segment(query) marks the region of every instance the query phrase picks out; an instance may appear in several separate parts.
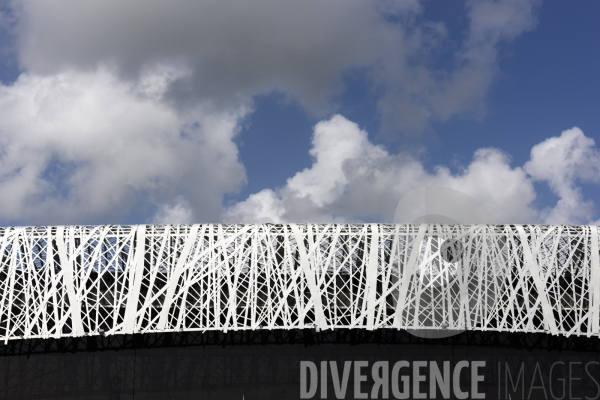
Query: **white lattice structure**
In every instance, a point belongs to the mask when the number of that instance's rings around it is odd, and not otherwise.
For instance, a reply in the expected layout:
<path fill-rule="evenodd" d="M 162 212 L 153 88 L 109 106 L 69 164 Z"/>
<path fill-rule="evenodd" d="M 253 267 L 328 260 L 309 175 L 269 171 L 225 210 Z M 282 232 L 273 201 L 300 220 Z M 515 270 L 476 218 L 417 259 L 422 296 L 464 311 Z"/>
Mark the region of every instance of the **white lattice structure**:
<path fill-rule="evenodd" d="M 485 225 L 311 225 L 231 225 L 205 224 L 189 225 L 15 227 L 0 229 L 0 339 L 35 338 L 196 330 L 219 330 L 367 328 L 478 330 L 508 331 L 597 336 L 600 332 L 600 278 L 598 226 Z M 440 247 L 451 238 L 461 243 L 460 253 L 441 254 Z"/>

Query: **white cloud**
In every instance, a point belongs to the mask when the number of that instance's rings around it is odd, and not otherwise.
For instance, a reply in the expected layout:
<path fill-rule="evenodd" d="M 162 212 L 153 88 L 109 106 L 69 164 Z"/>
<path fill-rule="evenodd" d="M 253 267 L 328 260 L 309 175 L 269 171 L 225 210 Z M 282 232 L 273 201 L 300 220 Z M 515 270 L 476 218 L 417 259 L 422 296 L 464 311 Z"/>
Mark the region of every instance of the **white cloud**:
<path fill-rule="evenodd" d="M 491 211 L 500 222 L 533 222 L 536 218 L 536 211 L 531 204 L 537 195 L 531 181 L 521 167 L 510 167 L 511 158 L 505 153 L 495 148 L 483 148 L 476 151 L 470 164 L 462 173 L 452 175 L 449 170 L 443 167 L 439 167 L 435 179 L 437 185 L 450 187 L 468 194 L 480 201 L 482 205 Z"/>
<path fill-rule="evenodd" d="M 486 93 L 497 71 L 496 59 L 497 45 L 512 40 L 535 25 L 535 10 L 539 0 L 490 0 L 467 3 L 468 33 L 462 43 L 455 43 L 441 22 L 424 20 L 420 3 L 415 0 L 374 2 L 368 1 L 320 1 L 282 2 L 277 0 L 239 1 L 206 0 L 173 2 L 156 0 L 150 5 L 145 1 L 94 0 L 76 3 L 65 0 L 44 1 L 24 0 L 12 5 L 20 11 L 16 27 L 19 56 L 23 68 L 33 73 L 52 74 L 68 69 L 94 70 L 100 65 L 113 65 L 122 77 L 137 79 L 140 73 L 156 64 L 172 64 L 189 69 L 190 73 L 171 81 L 165 95 L 180 106 L 188 106 L 202 100 L 226 108 L 255 95 L 276 90 L 296 99 L 318 115 L 326 115 L 335 109 L 335 98 L 343 90 L 342 79 L 346 72 L 356 69 L 368 71 L 373 86 L 381 96 L 379 104 L 384 129 L 417 132 L 426 129 L 430 120 L 444 120 L 452 116 L 467 114 L 482 115 Z M 448 66 L 442 69 L 434 67 L 449 47 L 456 49 Z"/>
<path fill-rule="evenodd" d="M 543 222 L 556 223 L 563 221 L 568 221 L 572 223 L 586 223 L 594 216 L 595 206 L 591 200 L 585 200 L 578 183 L 600 183 L 600 154 L 596 148 L 594 140 L 588 137 L 577 127 L 563 131 L 559 137 L 552 137 L 532 147 L 530 160 L 525 164 L 524 168 L 533 179 L 547 182 L 553 192 L 560 198 L 555 207 L 543 211 Z"/>
<path fill-rule="evenodd" d="M 378 105 L 384 130 L 411 132 L 425 131 L 431 121 L 469 114 L 480 116 L 485 112 L 485 96 L 497 72 L 497 47 L 534 27 L 537 0 L 490 0 L 467 2 L 467 30 L 463 42 L 454 44 L 442 22 L 425 21 L 419 1 L 347 2 L 312 0 L 294 3 L 271 0 L 222 2 L 213 0 L 170 2 L 95 0 L 75 4 L 65 0 L 39 1 L 26 0 L 12 3 L 10 26 L 14 28 L 21 67 L 25 71 L 15 83 L 0 89 L 0 220 L 34 224 L 99 222 L 153 220 L 217 221 L 222 217 L 234 221 L 390 221 L 399 198 L 406 192 L 424 185 L 446 186 L 471 194 L 503 221 L 522 222 L 541 218 L 531 204 L 536 196 L 532 180 L 547 180 L 562 199 L 555 209 L 543 211 L 546 219 L 581 220 L 591 214 L 591 203 L 583 200 L 575 181 L 593 181 L 578 171 L 561 179 L 538 174 L 533 166 L 542 158 L 533 155 L 526 169 L 511 166 L 509 157 L 497 149 L 479 149 L 466 169 L 454 174 L 442 166 L 427 172 L 419 160 L 410 154 L 393 154 L 370 142 L 365 131 L 339 115 L 316 125 L 313 140 L 313 166 L 292 176 L 283 188 L 264 190 L 227 209 L 223 217 L 222 196 L 237 189 L 246 180 L 234 139 L 242 118 L 250 112 L 253 96 L 278 90 L 318 114 L 328 114 L 342 90 L 343 74 L 356 69 L 367 71 L 373 90 L 380 95 Z M 448 44 L 456 49 L 446 61 Z"/>
<path fill-rule="evenodd" d="M 193 210 L 189 202 L 184 197 L 180 196 L 175 199 L 174 204 L 165 204 L 161 205 L 151 221 L 154 224 L 190 224 L 194 223 Z"/>
<path fill-rule="evenodd" d="M 266 189 L 229 208 L 224 219 L 233 222 L 281 222 L 376 221 L 391 222 L 396 206 L 403 195 L 416 188 L 427 186 L 439 186 L 455 189 L 474 197 L 496 217 L 496 222 L 511 223 L 551 222 L 556 223 L 576 223 L 589 222 L 594 215 L 588 212 L 581 214 L 563 212 L 565 199 L 575 208 L 586 210 L 591 201 L 582 199 L 576 184 L 578 179 L 597 183 L 600 177 L 598 155 L 593 142 L 578 129 L 566 131 L 559 137 L 553 137 L 533 147 L 531 159 L 523 168 L 510 166 L 510 157 L 502 151 L 491 148 L 483 148 L 476 151 L 470 164 L 458 173 L 452 173 L 447 167 L 439 166 L 432 172 L 426 171 L 419 160 L 408 154 L 393 155 L 369 141 L 367 134 L 354 123 L 337 114 L 329 120 L 320 122 L 315 126 L 312 146 L 313 165 L 289 178 L 285 186 L 276 190 Z M 552 210 L 538 210 L 533 206 L 536 195 L 533 180 L 545 180 L 562 198 Z M 448 204 L 448 213 L 451 213 L 452 204 Z"/>
<path fill-rule="evenodd" d="M 283 215 L 285 211 L 281 198 L 271 189 L 265 189 L 257 193 L 250 195 L 245 201 L 237 203 L 226 211 L 226 222 L 235 223 L 264 223 L 283 222 L 286 220 Z"/>
<path fill-rule="evenodd" d="M 213 111 L 209 106 L 201 104 L 185 112 L 179 111 L 158 100 L 162 81 L 178 74 L 167 68 L 146 73 L 139 82 L 121 81 L 109 70 L 101 68 L 92 72 L 69 71 L 47 76 L 25 73 L 14 84 L 0 87 L 0 108 L 3 116 L 0 120 L 0 219 L 9 222 L 44 224 L 49 223 L 121 222 L 124 218 L 151 212 L 153 204 L 168 203 L 178 195 L 185 196 L 195 209 L 197 219 L 218 220 L 223 193 L 237 189 L 245 180 L 244 167 L 239 163 L 237 148 L 232 140 L 237 131 L 238 121 L 248 110 L 243 108 L 227 113 Z"/>
<path fill-rule="evenodd" d="M 35 224 L 68 223 L 123 222 L 123 218 L 144 219 L 159 223 L 226 220 L 231 222 L 352 221 L 391 221 L 398 200 L 409 191 L 422 186 L 441 186 L 459 190 L 476 198 L 502 222 L 588 223 L 595 217 L 593 201 L 583 198 L 580 183 L 598 183 L 600 179 L 600 157 L 594 141 L 576 127 L 533 146 L 530 160 L 522 167 L 512 166 L 508 155 L 496 149 L 484 148 L 476 151 L 470 164 L 456 174 L 442 165 L 429 172 L 415 156 L 403 153 L 393 154 L 369 141 L 367 133 L 352 122 L 339 115 L 320 122 L 315 126 L 310 153 L 314 160 L 313 165 L 289 178 L 285 187 L 264 190 L 225 210 L 221 206 L 223 195 L 236 190 L 245 180 L 244 169 L 238 159 L 238 149 L 233 141 L 241 119 L 250 111 L 246 106 L 226 114 L 204 103 L 182 111 L 163 101 L 162 95 L 171 81 L 190 72 L 170 66 L 157 66 L 146 70 L 137 81 L 122 81 L 110 69 L 100 68 L 92 72 L 66 71 L 49 77 L 25 72 L 12 86 L 0 85 L 0 109 L 4 111 L 0 124 L 0 217 L 3 221 Z M 535 209 L 534 181 L 546 182 L 560 199 L 555 206 L 544 210 Z"/>
<path fill-rule="evenodd" d="M 318 207 L 330 204 L 342 194 L 349 183 L 344 168 L 345 161 L 354 159 L 373 160 L 388 156 L 384 149 L 369 143 L 366 132 L 360 130 L 357 125 L 338 115 L 327 121 L 322 121 L 315 126 L 312 142 L 313 146 L 309 153 L 315 161 L 311 168 L 305 170 L 288 180 L 287 187 L 299 197 L 306 197 Z"/>

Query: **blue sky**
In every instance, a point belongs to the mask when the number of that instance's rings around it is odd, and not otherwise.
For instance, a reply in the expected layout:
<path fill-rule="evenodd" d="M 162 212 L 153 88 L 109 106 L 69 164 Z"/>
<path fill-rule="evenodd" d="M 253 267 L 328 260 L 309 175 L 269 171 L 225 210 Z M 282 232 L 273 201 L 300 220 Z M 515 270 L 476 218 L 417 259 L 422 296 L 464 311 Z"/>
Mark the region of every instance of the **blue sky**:
<path fill-rule="evenodd" d="M 500 222 L 595 223 L 599 220 L 600 160 L 597 143 L 600 121 L 600 29 L 596 21 L 600 6 L 597 2 L 574 2 L 510 0 L 470 2 L 451 1 L 309 2 L 284 4 L 268 0 L 252 3 L 203 1 L 173 6 L 164 1 L 145 8 L 141 2 L 93 1 L 74 7 L 63 1 L 37 2 L 23 0 L 3 3 L 0 75 L 0 216 L 1 224 L 230 222 L 391 221 L 398 201 L 409 191 L 425 186 L 445 186 L 477 198 Z"/>

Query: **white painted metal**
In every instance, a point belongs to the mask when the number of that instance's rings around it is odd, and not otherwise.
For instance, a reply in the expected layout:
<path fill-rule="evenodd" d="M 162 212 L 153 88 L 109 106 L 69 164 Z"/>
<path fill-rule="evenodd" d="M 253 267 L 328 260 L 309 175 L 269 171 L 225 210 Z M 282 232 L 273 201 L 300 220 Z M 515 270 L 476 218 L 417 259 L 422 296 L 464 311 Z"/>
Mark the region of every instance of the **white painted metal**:
<path fill-rule="evenodd" d="M 332 328 L 481 330 L 516 332 L 545 332 L 562 335 L 600 336 L 600 278 L 598 226 L 502 225 L 412 225 L 278 224 L 235 225 L 201 224 L 192 226 L 180 225 L 22 227 L 0 228 L 0 338 L 6 341 L 12 339 L 176 331 Z M 440 253 L 443 242 L 455 238 L 463 245 L 461 258 L 448 261 Z"/>

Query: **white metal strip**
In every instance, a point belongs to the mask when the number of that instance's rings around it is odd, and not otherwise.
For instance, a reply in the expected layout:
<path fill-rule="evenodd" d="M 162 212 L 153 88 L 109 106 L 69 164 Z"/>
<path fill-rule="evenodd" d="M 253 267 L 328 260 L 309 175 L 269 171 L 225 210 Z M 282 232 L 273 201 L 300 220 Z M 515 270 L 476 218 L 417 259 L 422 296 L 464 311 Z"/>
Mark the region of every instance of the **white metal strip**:
<path fill-rule="evenodd" d="M 375 311 L 377 291 L 378 263 L 378 251 L 380 247 L 379 242 L 379 233 L 377 224 L 370 224 L 371 232 L 371 239 L 369 242 L 369 252 L 367 268 L 367 285 L 366 289 L 367 309 L 367 330 L 374 330 Z"/>
<path fill-rule="evenodd" d="M 162 331 L 166 330 L 170 310 L 174 297 L 175 292 L 178 287 L 179 278 L 183 272 L 188 259 L 189 254 L 193 244 L 197 240 L 198 232 L 200 225 L 198 224 L 193 224 L 186 238 L 184 246 L 180 254 L 173 272 L 167 284 L 167 289 L 165 295 L 165 299 L 162 308 L 157 326 L 157 331 Z"/>
<path fill-rule="evenodd" d="M 141 283 L 143 278 L 144 266 L 144 259 L 146 252 L 145 246 L 146 244 L 146 225 L 137 225 L 135 234 L 136 246 L 133 261 L 129 267 L 128 276 L 129 274 L 128 280 L 130 287 L 127 296 L 127 300 L 122 332 L 126 334 L 133 334 L 136 330 L 136 321 Z"/>
<path fill-rule="evenodd" d="M 551 333 L 554 335 L 558 334 L 556 323 L 554 318 L 553 309 L 549 302 L 547 295 L 547 290 L 542 281 L 541 272 L 537 263 L 534 259 L 529 245 L 529 241 L 522 225 L 515 225 L 520 237 L 525 264 L 531 273 L 531 276 L 535 283 L 539 300 L 541 304 L 545 323 L 548 327 Z M 534 243 L 535 237 L 532 231 L 531 243 Z"/>
<path fill-rule="evenodd" d="M 599 259 L 600 257 L 598 227 L 596 226 L 589 226 L 591 241 L 591 269 L 590 273 L 591 277 L 591 288 L 590 292 L 591 296 L 591 308 L 590 315 L 592 316 L 591 323 L 591 333 L 595 335 L 600 334 L 600 263 Z"/>
<path fill-rule="evenodd" d="M 72 327 L 73 336 L 83 336 L 85 332 L 84 331 L 81 318 L 81 299 L 79 299 L 76 293 L 74 281 L 75 282 L 72 259 L 68 256 L 65 241 L 65 226 L 58 226 L 56 243 L 59 257 L 61 263 L 62 277 L 62 282 L 65 287 L 68 298 Z"/>
<path fill-rule="evenodd" d="M 304 242 L 304 235 L 302 235 L 297 224 L 290 224 L 291 231 L 293 232 L 297 245 L 300 259 L 299 261 L 311 294 L 311 298 L 314 306 L 315 322 L 318 328 L 322 330 L 327 329 L 327 323 L 324 314 L 320 291 L 316 284 L 317 279 L 316 278 L 315 268 L 311 264 Z M 311 232 L 307 227 L 307 233 Z"/>
<path fill-rule="evenodd" d="M 402 273 L 401 284 L 399 290 L 399 292 L 394 325 L 397 329 L 401 329 L 403 327 L 402 320 L 402 314 L 406 305 L 406 299 L 409 285 L 414 277 L 415 272 L 417 268 L 417 263 L 421 250 L 425 233 L 428 225 L 422 224 L 419 227 L 418 232 L 412 244 L 411 253 Z"/>

